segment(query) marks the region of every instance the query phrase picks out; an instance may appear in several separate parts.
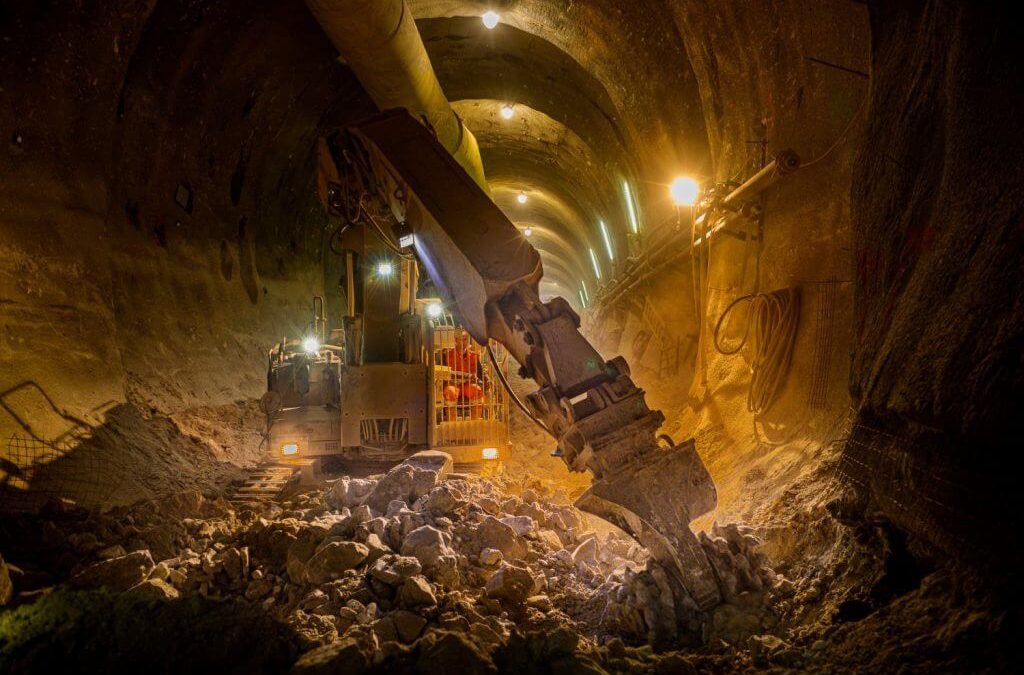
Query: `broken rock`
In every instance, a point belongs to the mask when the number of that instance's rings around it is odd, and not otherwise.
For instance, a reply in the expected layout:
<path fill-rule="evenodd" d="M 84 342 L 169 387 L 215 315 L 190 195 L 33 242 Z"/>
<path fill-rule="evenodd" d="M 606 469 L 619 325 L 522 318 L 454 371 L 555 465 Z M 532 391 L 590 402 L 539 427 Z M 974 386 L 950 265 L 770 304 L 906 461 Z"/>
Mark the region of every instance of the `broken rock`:
<path fill-rule="evenodd" d="M 79 589 L 90 589 L 104 587 L 118 591 L 125 591 L 145 580 L 154 566 L 149 550 L 134 551 L 127 555 L 96 563 L 82 570 L 72 577 L 70 582 L 73 587 Z"/>
<path fill-rule="evenodd" d="M 421 576 L 414 576 L 405 580 L 399 591 L 398 600 L 401 605 L 407 608 L 425 606 L 433 606 L 437 604 L 436 598 L 427 580 Z"/>
<path fill-rule="evenodd" d="M 487 596 L 505 601 L 514 604 L 521 604 L 535 592 L 535 581 L 530 571 L 524 568 L 510 565 L 505 565 L 494 574 L 487 582 L 485 589 Z"/>
<path fill-rule="evenodd" d="M 486 548 L 498 549 L 506 559 L 516 559 L 524 557 L 529 549 L 526 544 L 510 526 L 491 516 L 487 516 L 476 530 L 476 540 L 481 549 Z"/>
<path fill-rule="evenodd" d="M 306 564 L 306 577 L 310 583 L 319 585 L 337 578 L 345 571 L 356 567 L 366 559 L 369 553 L 369 548 L 364 544 L 347 541 L 338 541 L 328 543 L 319 548 Z"/>
<path fill-rule="evenodd" d="M 130 592 L 149 598 L 160 600 L 172 600 L 177 599 L 180 595 L 179 591 L 167 582 L 157 579 L 149 579 L 129 589 Z"/>
<path fill-rule="evenodd" d="M 402 556 L 413 556 L 420 562 L 423 567 L 428 569 L 436 565 L 440 556 L 453 554 L 446 544 L 444 534 L 439 530 L 427 524 L 414 530 L 407 535 L 402 543 L 401 552 Z"/>

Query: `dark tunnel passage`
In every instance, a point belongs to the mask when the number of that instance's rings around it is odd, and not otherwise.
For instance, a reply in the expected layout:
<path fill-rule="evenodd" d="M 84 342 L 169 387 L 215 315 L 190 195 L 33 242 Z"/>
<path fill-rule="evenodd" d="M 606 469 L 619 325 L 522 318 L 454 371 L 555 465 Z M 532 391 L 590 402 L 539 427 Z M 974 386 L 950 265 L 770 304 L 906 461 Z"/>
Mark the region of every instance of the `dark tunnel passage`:
<path fill-rule="evenodd" d="M 1020 624 L 1021 494 L 1012 468 L 1024 374 L 1024 136 L 1024 61 L 1008 3 L 617 0 L 11 0 L 0 7 L 0 634 L 0 672 L 44 672 L 73 663 L 90 672 L 430 673 L 1011 672 Z"/>

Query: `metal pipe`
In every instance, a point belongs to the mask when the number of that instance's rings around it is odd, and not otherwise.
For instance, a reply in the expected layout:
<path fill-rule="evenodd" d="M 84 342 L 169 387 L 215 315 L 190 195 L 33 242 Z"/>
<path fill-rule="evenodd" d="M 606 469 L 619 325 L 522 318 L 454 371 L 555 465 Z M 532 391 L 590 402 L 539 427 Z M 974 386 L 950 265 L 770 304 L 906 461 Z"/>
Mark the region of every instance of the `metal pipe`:
<path fill-rule="evenodd" d="M 776 182 L 778 178 L 792 173 L 800 167 L 800 157 L 790 149 L 779 152 L 776 158 L 748 180 L 731 192 L 722 201 L 722 206 L 728 210 L 693 246 L 698 246 L 713 235 L 741 217 L 741 211 L 744 205 L 757 198 Z M 610 303 L 661 271 L 668 265 L 692 252 L 693 247 L 688 247 L 670 255 L 653 266 L 641 272 L 638 266 L 599 299 L 600 303 Z M 697 218 L 698 224 L 703 223 L 706 213 Z M 647 265 L 650 261 L 649 255 L 639 263 Z M 669 242 L 658 249 L 664 251 Z"/>
<path fill-rule="evenodd" d="M 307 5 L 330 39 L 380 109 L 405 108 L 415 117 L 424 118 L 434 130 L 441 143 L 484 190 L 489 192 L 476 139 L 455 113 L 445 96 L 434 71 L 410 10 L 404 0 L 306 0 Z"/>

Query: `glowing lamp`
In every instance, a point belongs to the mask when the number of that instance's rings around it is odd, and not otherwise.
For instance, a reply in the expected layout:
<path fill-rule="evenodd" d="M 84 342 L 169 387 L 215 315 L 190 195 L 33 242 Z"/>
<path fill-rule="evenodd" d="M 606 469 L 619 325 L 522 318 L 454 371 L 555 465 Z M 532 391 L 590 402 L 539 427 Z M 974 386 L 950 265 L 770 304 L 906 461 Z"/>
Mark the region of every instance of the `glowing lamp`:
<path fill-rule="evenodd" d="M 516 198 L 519 204 L 525 204 L 528 200 L 528 196 L 524 191 L 520 191 Z"/>
<path fill-rule="evenodd" d="M 390 277 L 394 272 L 394 267 L 392 263 L 388 261 L 384 261 L 377 264 L 376 268 L 376 272 L 377 276 L 382 277 Z"/>
<path fill-rule="evenodd" d="M 500 20 L 500 16 L 496 11 L 488 10 L 481 17 L 483 24 L 487 29 L 492 30 L 497 26 Z"/>
<path fill-rule="evenodd" d="M 699 195 L 699 185 L 695 179 L 688 177 L 677 177 L 671 184 L 669 190 L 672 201 L 679 206 L 691 206 L 695 204 Z"/>
<path fill-rule="evenodd" d="M 485 460 L 494 460 L 498 459 L 499 453 L 498 448 L 494 447 L 487 447 L 482 450 L 482 458 Z"/>
<path fill-rule="evenodd" d="M 514 110 L 512 104 L 503 104 L 500 110 L 501 115 L 504 119 L 508 120 L 512 118 L 514 114 Z"/>
<path fill-rule="evenodd" d="M 282 455 L 294 455 L 298 453 L 298 444 L 294 443 L 287 443 L 282 446 Z"/>
<path fill-rule="evenodd" d="M 426 310 L 427 315 L 431 318 L 437 318 L 441 316 L 443 309 L 442 305 L 438 303 L 432 303 L 427 305 Z"/>
<path fill-rule="evenodd" d="M 320 348 L 319 340 L 315 337 L 306 337 L 303 342 L 303 347 L 304 351 L 308 354 L 314 354 L 318 352 Z"/>

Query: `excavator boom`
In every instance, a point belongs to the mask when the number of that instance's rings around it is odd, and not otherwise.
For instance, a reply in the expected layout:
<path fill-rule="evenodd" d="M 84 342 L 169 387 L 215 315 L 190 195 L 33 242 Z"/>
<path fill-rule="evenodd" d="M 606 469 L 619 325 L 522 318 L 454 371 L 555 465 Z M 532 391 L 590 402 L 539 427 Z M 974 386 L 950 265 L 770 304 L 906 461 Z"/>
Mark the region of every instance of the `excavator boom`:
<path fill-rule="evenodd" d="M 689 525 L 691 520 L 714 509 L 717 502 L 715 487 L 691 440 L 677 445 L 657 433 L 664 419 L 660 411 L 648 409 L 643 391 L 635 385 L 622 356 L 606 362 L 579 331 L 580 318 L 563 297 L 542 303 L 537 290 L 543 271 L 539 254 L 485 193 L 454 160 L 427 128 L 404 110 L 392 110 L 353 126 L 324 143 L 328 158 L 321 157 L 320 195 L 334 211 L 351 210 L 354 190 L 358 208 L 372 201 L 411 230 L 419 260 L 473 337 L 483 345 L 490 338 L 504 345 L 521 366 L 520 374 L 536 381 L 539 387 L 526 401 L 534 416 L 557 441 L 557 453 L 572 471 L 590 471 L 595 482 L 577 502 L 577 507 L 613 522 L 637 539 L 671 575 L 678 606 L 704 610 L 721 601 L 715 574 Z"/>

